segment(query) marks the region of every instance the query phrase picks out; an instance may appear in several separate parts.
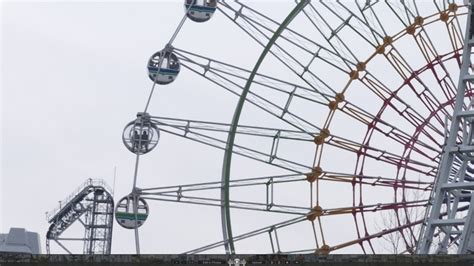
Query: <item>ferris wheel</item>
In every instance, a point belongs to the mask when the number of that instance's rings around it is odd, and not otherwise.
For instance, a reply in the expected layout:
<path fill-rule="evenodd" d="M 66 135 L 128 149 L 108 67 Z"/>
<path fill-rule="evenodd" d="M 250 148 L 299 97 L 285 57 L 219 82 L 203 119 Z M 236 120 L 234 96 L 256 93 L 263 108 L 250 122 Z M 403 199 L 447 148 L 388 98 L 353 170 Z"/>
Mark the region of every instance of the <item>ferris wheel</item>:
<path fill-rule="evenodd" d="M 146 67 L 152 87 L 144 108 L 124 129 L 122 139 L 127 149 L 136 155 L 132 192 L 118 201 L 115 214 L 116 220 L 122 227 L 134 230 L 136 250 L 140 253 L 140 229 L 153 213 L 153 206 L 161 201 L 199 206 L 210 206 L 220 209 L 222 238 L 183 252 L 191 254 L 214 251 L 223 247 L 227 253 L 240 253 L 250 241 L 260 248 L 256 253 L 414 253 L 427 231 L 431 233 L 427 246 L 443 245 L 445 252 L 457 252 L 461 238 L 450 237 L 463 228 L 460 224 L 444 225 L 432 230 L 424 230 L 431 222 L 433 200 L 438 197 L 436 181 L 457 105 L 458 81 L 462 72 L 464 43 L 471 38 L 466 35 L 471 6 L 461 1 L 297 1 L 281 20 L 274 19 L 249 1 L 185 0 L 183 17 L 168 43 L 150 57 Z M 138 172 L 141 158 L 159 150 L 159 142 L 167 133 L 223 151 L 222 175 L 201 182 L 142 188 Z M 160 116 L 149 112 L 155 91 L 191 74 L 235 97 L 237 101 L 231 121 L 226 122 Z M 226 19 L 229 30 L 240 31 L 249 37 L 246 41 L 261 48 L 259 56 L 253 59 L 253 67 L 248 68 L 192 51 L 192 47 L 175 47 L 173 42 L 187 23 L 213 23 L 215 15 Z M 469 191 L 458 188 L 455 199 L 441 200 L 439 204 L 455 202 L 454 211 L 442 206 L 436 217 L 467 217 L 471 199 Z M 449 180 L 474 181 L 474 167 L 468 157 L 454 154 L 451 159 Z M 268 169 L 268 175 L 237 176 L 233 174 L 242 158 Z M 472 98 L 472 84 L 467 83 L 461 104 L 466 109 Z M 256 222 L 243 228 L 235 215 L 237 211 Z M 456 129 L 458 140 L 463 140 L 463 127 Z M 242 116 L 257 117 L 248 124 L 243 121 Z M 204 37 L 195 42 L 208 42 Z M 467 72 L 472 66 L 464 64 Z"/>

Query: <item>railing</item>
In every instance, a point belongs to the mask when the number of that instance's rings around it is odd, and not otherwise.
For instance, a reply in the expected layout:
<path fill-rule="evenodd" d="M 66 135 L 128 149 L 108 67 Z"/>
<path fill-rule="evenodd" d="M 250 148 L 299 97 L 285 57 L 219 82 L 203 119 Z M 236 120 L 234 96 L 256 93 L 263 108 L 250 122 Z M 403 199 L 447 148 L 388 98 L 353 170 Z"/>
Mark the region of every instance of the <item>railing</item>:
<path fill-rule="evenodd" d="M 103 179 L 95 179 L 89 178 L 82 184 L 78 187 L 67 197 L 64 200 L 60 201 L 59 205 L 51 211 L 46 213 L 46 218 L 48 222 L 49 222 L 51 218 L 58 214 L 63 207 L 68 205 L 68 203 L 78 195 L 86 188 L 90 186 L 98 186 L 103 187 L 110 195 L 112 191 L 111 189 L 106 183 Z"/>

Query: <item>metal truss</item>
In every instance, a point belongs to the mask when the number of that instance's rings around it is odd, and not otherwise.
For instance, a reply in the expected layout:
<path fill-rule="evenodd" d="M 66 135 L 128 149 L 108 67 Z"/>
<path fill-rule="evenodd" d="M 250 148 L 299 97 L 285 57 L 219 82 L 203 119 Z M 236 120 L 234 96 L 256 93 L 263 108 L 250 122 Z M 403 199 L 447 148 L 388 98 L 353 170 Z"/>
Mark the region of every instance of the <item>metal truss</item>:
<path fill-rule="evenodd" d="M 52 240 L 69 254 L 74 254 L 78 251 L 72 251 L 66 247 L 65 242 L 76 241 L 83 242 L 83 254 L 111 254 L 114 202 L 110 190 L 103 180 L 89 179 L 79 187 L 66 199 L 60 202 L 60 206 L 48 214 L 47 220 L 51 224 L 46 235 L 46 241 L 47 253 L 50 254 L 50 241 Z M 74 223 L 79 223 L 83 226 L 85 231 L 83 237 L 62 237 L 63 233 Z"/>
<path fill-rule="evenodd" d="M 469 6 L 461 68 L 452 118 L 437 177 L 434 190 L 430 202 L 428 214 L 425 223 L 425 227 L 419 243 L 418 252 L 422 254 L 431 253 L 455 253 L 459 254 L 474 253 L 473 225 L 474 221 L 474 197 L 472 197 L 474 186 L 468 170 L 472 170 L 472 163 L 474 159 L 474 122 L 474 103 L 464 97 L 468 89 L 468 84 L 474 83 L 474 75 L 472 75 L 471 55 L 474 44 L 473 34 L 474 24 L 474 18 L 472 14 L 474 7 L 471 2 Z M 439 215 L 443 210 L 447 212 L 446 216 Z M 468 206 L 467 212 L 459 209 Z"/>

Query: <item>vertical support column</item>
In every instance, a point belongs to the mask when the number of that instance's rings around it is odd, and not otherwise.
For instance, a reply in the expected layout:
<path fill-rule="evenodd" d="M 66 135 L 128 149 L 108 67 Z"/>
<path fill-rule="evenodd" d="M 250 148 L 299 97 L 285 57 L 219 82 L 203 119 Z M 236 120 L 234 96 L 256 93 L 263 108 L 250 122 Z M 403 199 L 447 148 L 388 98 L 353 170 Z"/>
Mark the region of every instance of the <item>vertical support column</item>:
<path fill-rule="evenodd" d="M 458 205 L 465 195 L 465 191 L 474 191 L 473 182 L 465 181 L 467 164 L 474 159 L 474 144 L 472 140 L 472 121 L 474 117 L 473 103 L 465 104 L 465 97 L 469 83 L 474 83 L 474 76 L 469 73 L 471 62 L 470 56 L 474 42 L 472 35 L 474 20 L 472 15 L 473 7 L 469 0 L 468 13 L 460 73 L 452 118 L 450 128 L 442 156 L 438 173 L 435 181 L 434 192 L 430 198 L 427 218 L 423 226 L 421 238 L 417 246 L 417 253 L 421 254 L 436 253 L 448 253 L 451 243 L 458 245 L 457 253 L 465 253 L 467 244 L 472 233 L 471 223 L 474 205 L 470 204 L 468 213 L 458 212 Z M 435 234 L 442 239 L 436 248 L 433 244 Z M 453 164 L 455 160 L 460 160 L 461 165 Z M 457 142 L 460 138 L 461 143 Z"/>
<path fill-rule="evenodd" d="M 98 201 L 98 196 L 97 191 L 95 191 L 93 197 L 93 201 L 91 211 L 91 220 L 89 225 L 88 223 L 89 231 L 89 242 L 88 253 L 86 254 L 91 254 L 89 255 L 95 254 L 95 248 L 96 230 L 97 208 L 98 204 L 97 199 Z"/>

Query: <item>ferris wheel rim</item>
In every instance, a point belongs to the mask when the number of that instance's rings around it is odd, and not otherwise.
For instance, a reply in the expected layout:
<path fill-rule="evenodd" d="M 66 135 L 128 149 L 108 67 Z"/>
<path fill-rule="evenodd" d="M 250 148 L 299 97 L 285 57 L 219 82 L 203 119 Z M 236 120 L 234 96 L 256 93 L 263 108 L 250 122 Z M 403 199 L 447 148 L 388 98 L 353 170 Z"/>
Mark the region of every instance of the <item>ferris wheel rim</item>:
<path fill-rule="evenodd" d="M 423 128 L 427 127 L 428 122 L 440 111 L 445 109 L 447 107 L 454 104 L 455 96 L 453 96 L 439 102 L 440 106 L 425 117 L 427 119 L 421 125 L 421 129 L 416 129 L 408 143 L 412 144 L 412 145 L 404 147 L 399 163 L 401 168 L 397 170 L 396 178 L 397 180 L 406 181 L 406 174 L 407 170 L 412 170 L 408 164 L 408 160 L 402 160 L 410 157 L 413 151 L 415 151 L 414 144 L 418 140 Z M 459 60 L 461 55 L 459 52 L 463 50 L 463 45 L 459 48 L 453 47 L 453 49 L 446 53 L 440 55 L 419 68 L 413 71 L 411 77 L 407 78 L 407 80 L 412 80 L 414 73 L 420 74 L 428 69 L 430 64 L 442 64 L 450 60 Z M 399 214 L 397 209 L 394 209 L 398 226 L 403 226 L 406 224 L 411 224 L 415 225 L 423 222 L 423 220 L 414 221 L 410 221 L 407 212 L 410 207 L 404 206 L 402 205 L 399 209 L 403 210 L 406 216 L 407 221 L 404 223 L 400 222 Z M 440 21 L 444 21 L 442 16 L 435 18 L 435 15 L 439 15 L 448 14 L 449 10 L 447 8 L 444 13 L 442 12 L 423 17 L 423 19 L 434 19 L 425 24 L 419 25 L 420 28 L 427 26 Z M 408 28 L 399 32 L 393 36 L 393 43 L 405 36 L 412 35 Z M 373 119 L 374 126 L 368 129 L 364 138 L 364 142 L 370 143 L 370 135 L 374 133 L 376 128 L 375 126 L 379 121 Z M 357 163 L 362 163 L 359 170 L 362 172 L 364 168 L 364 159 L 370 157 L 367 153 L 361 153 L 361 156 L 357 156 Z M 366 232 L 366 223 L 363 212 L 360 213 L 363 227 Z M 408 227 L 409 233 L 409 237 L 417 237 L 412 227 Z M 454 12 L 453 17 L 465 16 L 468 12 Z M 434 168 L 430 171 L 423 174 L 435 177 L 436 168 Z M 403 197 L 401 201 L 397 200 L 396 190 L 394 191 L 395 197 L 394 203 L 400 202 L 402 203 L 407 202 Z M 472 97 L 474 92 L 472 89 L 470 91 L 465 93 L 463 97 Z M 393 91 L 395 94 L 400 90 L 404 88 L 406 84 L 402 84 Z M 385 102 L 381 107 L 378 114 L 383 114 L 383 109 L 388 105 Z M 359 183 L 359 191 L 358 195 L 362 197 L 362 183 Z M 359 231 L 359 225 L 357 225 L 357 219 L 354 215 L 356 230 Z M 401 232 L 402 239 L 406 242 L 406 237 L 402 230 Z M 401 188 L 404 195 L 406 187 L 402 186 Z M 353 206 L 356 207 L 356 202 L 353 200 Z M 465 5 L 461 5 L 458 7 L 468 7 Z M 428 203 L 429 197 L 424 200 Z M 441 152 L 440 150 L 438 156 L 440 156 Z M 433 185 L 435 181 L 433 180 Z M 410 247 L 414 249 L 415 247 Z"/>
<path fill-rule="evenodd" d="M 224 185 L 224 187 L 227 192 L 227 197 L 223 198 L 223 201 L 226 205 L 221 208 L 225 209 L 226 213 L 229 213 L 229 214 L 222 213 L 221 217 L 223 225 L 224 223 L 229 224 L 227 228 L 223 230 L 224 235 L 226 235 L 225 230 L 229 230 L 230 228 L 230 239 L 226 241 L 224 238 L 224 243 L 232 242 L 232 235 L 230 222 L 230 208 L 228 204 L 229 199 L 228 197 L 229 189 L 228 184 L 230 178 L 230 167 L 228 167 L 229 171 L 228 169 L 225 173 L 224 171 L 225 169 L 226 157 L 224 157 L 223 173 L 223 177 L 222 182 Z M 407 29 L 404 29 L 399 32 L 397 32 L 393 35 L 393 39 L 390 40 L 390 42 L 394 42 L 405 36 L 409 34 L 408 32 L 407 34 Z M 424 19 L 434 19 L 428 23 L 423 24 L 423 26 L 427 26 L 428 25 L 433 23 L 437 21 L 441 21 L 443 19 L 439 18 L 433 18 L 437 15 L 443 13 L 439 12 L 441 13 L 434 13 L 430 15 L 424 17 Z M 247 88 L 247 83 L 244 89 L 245 91 L 249 91 L 253 78 L 248 79 L 249 86 Z M 328 114 L 328 118 L 329 118 L 334 114 L 337 109 L 337 108 L 334 110 L 330 110 Z M 232 149 L 225 148 L 225 154 L 229 153 L 231 158 L 232 154 Z M 467 14 L 467 12 L 459 12 L 454 14 L 454 16 L 461 16 Z M 240 102 L 240 99 L 245 98 L 246 94 L 243 92 L 239 100 Z M 331 120 L 330 118 L 328 122 L 327 120 L 327 126 L 328 128 L 331 123 L 332 118 Z M 264 48 L 266 49 L 268 45 L 272 45 L 270 40 Z M 242 111 L 243 105 L 242 105 L 240 109 L 235 111 L 234 116 L 237 111 Z M 368 61 L 373 58 L 373 55 L 370 55 Z M 298 3 L 300 4 L 307 1 L 303 0 Z M 250 76 L 253 77 L 254 73 L 254 71 L 253 70 Z M 286 25 L 283 30 L 288 28 L 288 25 Z M 466 7 L 465 5 L 461 5 L 458 7 Z M 230 126 L 234 126 L 234 120 Z M 224 179 L 224 175 L 227 175 L 225 181 Z M 410 224 L 417 224 L 418 221 L 415 222 Z M 362 217 L 364 216 L 364 213 L 361 213 Z M 223 215 L 228 215 L 226 220 L 225 216 Z M 349 85 L 344 88 L 348 89 Z M 446 103 L 442 105 L 444 106 L 449 103 Z M 291 14 L 287 16 L 287 18 L 291 16 Z M 234 130 L 233 135 L 235 135 L 235 131 Z M 404 224 L 400 226 L 407 226 Z M 454 51 L 449 52 L 452 53 L 456 51 Z M 237 119 L 237 125 L 238 123 L 238 117 Z M 363 184 L 359 184 L 360 186 Z M 363 223 L 365 224 L 365 220 Z M 226 246 L 226 250 L 227 252 L 227 248 Z M 276 38 L 275 40 L 272 41 L 276 41 Z M 373 53 L 376 54 L 376 52 Z M 448 10 L 443 10 L 446 11 Z M 263 57 L 262 60 L 264 59 Z M 350 75 L 352 74 L 351 72 Z M 350 85 L 350 80 L 349 83 Z M 229 135 L 230 137 L 230 132 Z M 410 150 L 412 149 L 407 149 Z M 341 245 L 336 245 L 339 246 Z"/>
<path fill-rule="evenodd" d="M 230 191 L 229 189 L 230 173 L 233 151 L 233 144 L 235 139 L 237 126 L 239 123 L 240 116 L 249 90 L 258 71 L 262 63 L 270 51 L 271 48 L 291 22 L 304 8 L 309 2 L 309 0 L 301 0 L 290 12 L 283 21 L 265 46 L 256 63 L 247 81 L 237 104 L 230 127 L 225 150 L 222 169 L 222 177 L 223 189 L 221 193 L 221 199 L 224 203 L 221 209 L 221 219 L 223 236 L 225 245 L 226 254 L 235 254 L 235 249 L 233 241 L 232 226 L 230 215 Z"/>

